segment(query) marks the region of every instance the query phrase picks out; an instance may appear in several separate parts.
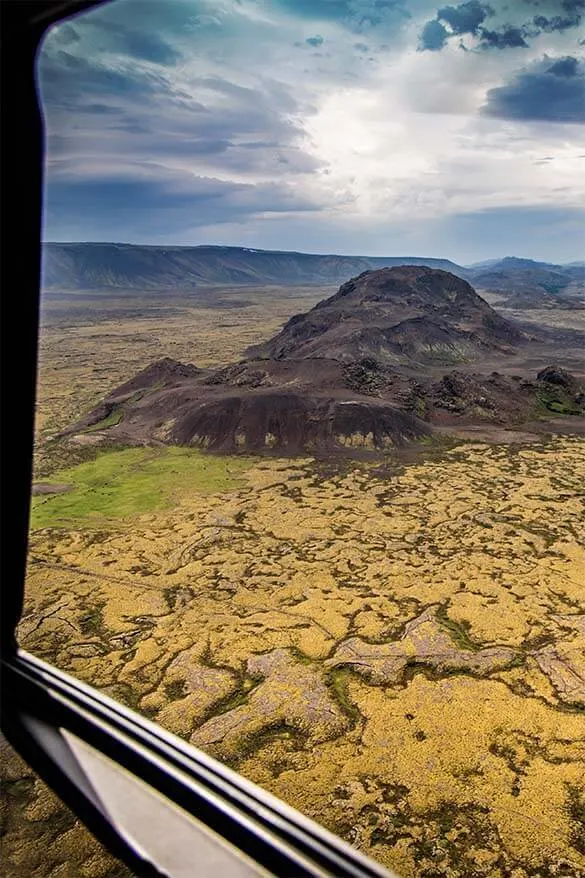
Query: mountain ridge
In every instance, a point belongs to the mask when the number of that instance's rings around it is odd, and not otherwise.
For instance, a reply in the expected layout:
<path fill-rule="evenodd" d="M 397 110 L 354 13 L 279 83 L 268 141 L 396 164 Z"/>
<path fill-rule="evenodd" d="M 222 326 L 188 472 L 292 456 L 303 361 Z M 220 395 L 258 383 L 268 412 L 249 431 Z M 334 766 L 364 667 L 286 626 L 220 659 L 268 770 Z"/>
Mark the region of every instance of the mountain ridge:
<path fill-rule="evenodd" d="M 65 290 L 70 291 L 115 289 L 192 291 L 203 287 L 265 285 L 337 285 L 364 272 L 394 266 L 415 265 L 445 270 L 483 290 L 500 293 L 504 300 L 513 298 L 513 307 L 539 307 L 542 303 L 565 308 L 580 307 L 579 299 L 585 289 L 585 267 L 578 264 L 561 265 L 511 257 L 464 266 L 440 257 L 372 256 L 304 253 L 300 251 L 275 250 L 217 245 L 169 246 L 98 242 L 47 242 L 43 248 L 42 285 L 46 291 Z"/>
<path fill-rule="evenodd" d="M 171 286 L 185 289 L 214 284 L 322 284 L 339 283 L 364 271 L 387 266 L 404 264 L 408 257 L 369 257 L 328 254 L 311 254 L 294 251 L 269 250 L 213 245 L 199 245 L 191 247 L 96 243 L 48 244 L 44 246 L 42 279 L 44 289 L 94 289 L 114 287 L 154 289 Z M 446 259 L 409 257 L 407 262 L 463 273 L 463 268 Z"/>

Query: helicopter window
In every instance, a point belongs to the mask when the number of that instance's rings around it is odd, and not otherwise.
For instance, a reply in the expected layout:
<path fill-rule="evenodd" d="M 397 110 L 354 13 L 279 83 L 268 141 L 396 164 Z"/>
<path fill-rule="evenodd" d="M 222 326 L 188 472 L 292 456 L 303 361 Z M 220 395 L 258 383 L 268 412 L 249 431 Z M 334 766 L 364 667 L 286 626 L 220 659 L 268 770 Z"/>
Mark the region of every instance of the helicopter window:
<path fill-rule="evenodd" d="M 584 736 L 583 597 L 577 524 L 583 463 L 583 192 L 581 180 L 584 65 L 580 52 L 581 3 L 565 0 L 542 6 L 471 0 L 451 6 L 390 0 L 233 0 L 113 0 L 50 28 L 37 55 L 37 80 L 46 138 L 38 386 L 26 596 L 17 638 L 25 650 L 238 772 L 388 869 L 406 875 L 581 874 L 585 867 L 582 833 Z M 110 758 L 66 727 L 54 748 L 82 766 L 102 813 L 126 820 L 137 850 L 147 844 L 132 819 L 161 792 L 112 769 Z M 21 767 L 14 768 L 9 800 L 15 852 L 25 831 L 39 877 L 43 867 L 30 828 L 37 822 L 53 839 L 62 814 Z M 73 861 L 83 874 L 107 877 L 118 868 L 63 824 L 56 870 Z M 187 836 L 200 830 L 171 804 L 158 815 Z M 222 852 L 243 875 L 270 868 L 228 848 Z M 181 874 L 172 851 L 156 849 L 151 862 Z M 186 801 L 197 798 L 193 777 L 175 781 Z M 75 699 L 66 682 L 54 680 L 55 699 Z M 138 802 L 130 814 L 115 810 L 121 800 Z"/>

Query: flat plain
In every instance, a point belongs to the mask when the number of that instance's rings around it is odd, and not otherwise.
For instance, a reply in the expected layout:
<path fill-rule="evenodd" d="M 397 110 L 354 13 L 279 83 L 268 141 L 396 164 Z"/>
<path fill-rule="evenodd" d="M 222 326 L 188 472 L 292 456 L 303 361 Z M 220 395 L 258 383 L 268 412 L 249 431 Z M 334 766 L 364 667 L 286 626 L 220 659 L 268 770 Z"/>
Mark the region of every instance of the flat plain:
<path fill-rule="evenodd" d="M 52 437 L 114 387 L 163 355 L 204 366 L 232 362 L 250 345 L 271 336 L 289 316 L 312 306 L 331 288 L 209 290 L 199 300 L 140 296 L 54 295 L 44 301 L 38 400 L 36 475 L 39 481 L 72 487 L 59 493 L 38 493 L 33 499 L 26 608 L 19 633 L 24 647 L 128 704 L 261 784 L 406 878 L 482 876 L 509 878 L 585 877 L 585 602 L 582 522 L 585 475 L 584 439 L 572 434 L 523 443 L 450 442 L 369 461 L 210 455 L 195 449 L 93 447 L 58 443 Z M 114 877 L 124 875 L 30 773 L 7 758 L 5 875 Z M 522 320 L 556 319 L 524 312 Z"/>

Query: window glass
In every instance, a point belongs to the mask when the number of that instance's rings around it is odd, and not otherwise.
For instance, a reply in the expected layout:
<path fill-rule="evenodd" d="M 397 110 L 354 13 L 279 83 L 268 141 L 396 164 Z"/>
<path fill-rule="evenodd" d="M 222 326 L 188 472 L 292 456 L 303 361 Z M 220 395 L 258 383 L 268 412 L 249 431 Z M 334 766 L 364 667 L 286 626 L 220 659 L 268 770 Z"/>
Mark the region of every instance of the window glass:
<path fill-rule="evenodd" d="M 585 875 L 585 713 L 583 557 L 578 528 L 584 468 L 583 152 L 584 82 L 580 2 L 507 3 L 472 0 L 442 7 L 428 0 L 236 0 L 232 2 L 116 0 L 51 29 L 38 56 L 38 78 L 47 135 L 41 344 L 27 597 L 19 636 L 24 647 L 114 697 L 220 759 L 404 876 Z"/>

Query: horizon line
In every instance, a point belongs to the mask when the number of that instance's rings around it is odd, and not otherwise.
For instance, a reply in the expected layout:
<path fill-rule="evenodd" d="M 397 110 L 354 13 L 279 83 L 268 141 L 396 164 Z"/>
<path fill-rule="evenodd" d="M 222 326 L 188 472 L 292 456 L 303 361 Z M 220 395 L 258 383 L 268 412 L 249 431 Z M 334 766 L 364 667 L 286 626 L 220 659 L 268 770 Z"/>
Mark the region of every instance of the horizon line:
<path fill-rule="evenodd" d="M 329 257 L 380 259 L 431 259 L 439 261 L 446 261 L 458 266 L 465 267 L 490 262 L 498 262 L 507 259 L 515 259 L 543 264 L 563 266 L 583 263 L 584 260 L 577 259 L 561 263 L 550 262 L 545 259 L 539 260 L 528 257 L 510 255 L 493 257 L 477 260 L 471 263 L 459 263 L 448 257 L 444 256 L 392 255 L 388 254 L 380 255 L 357 253 L 315 252 L 299 250 L 287 250 L 275 248 L 249 247 L 243 245 L 229 244 L 150 244 L 120 241 L 48 241 L 41 241 L 41 247 L 52 246 L 84 245 L 97 246 L 119 246 L 167 250 L 172 249 L 198 249 L 209 248 L 239 250 L 248 252 L 267 253 L 279 253 L 284 254 Z"/>

